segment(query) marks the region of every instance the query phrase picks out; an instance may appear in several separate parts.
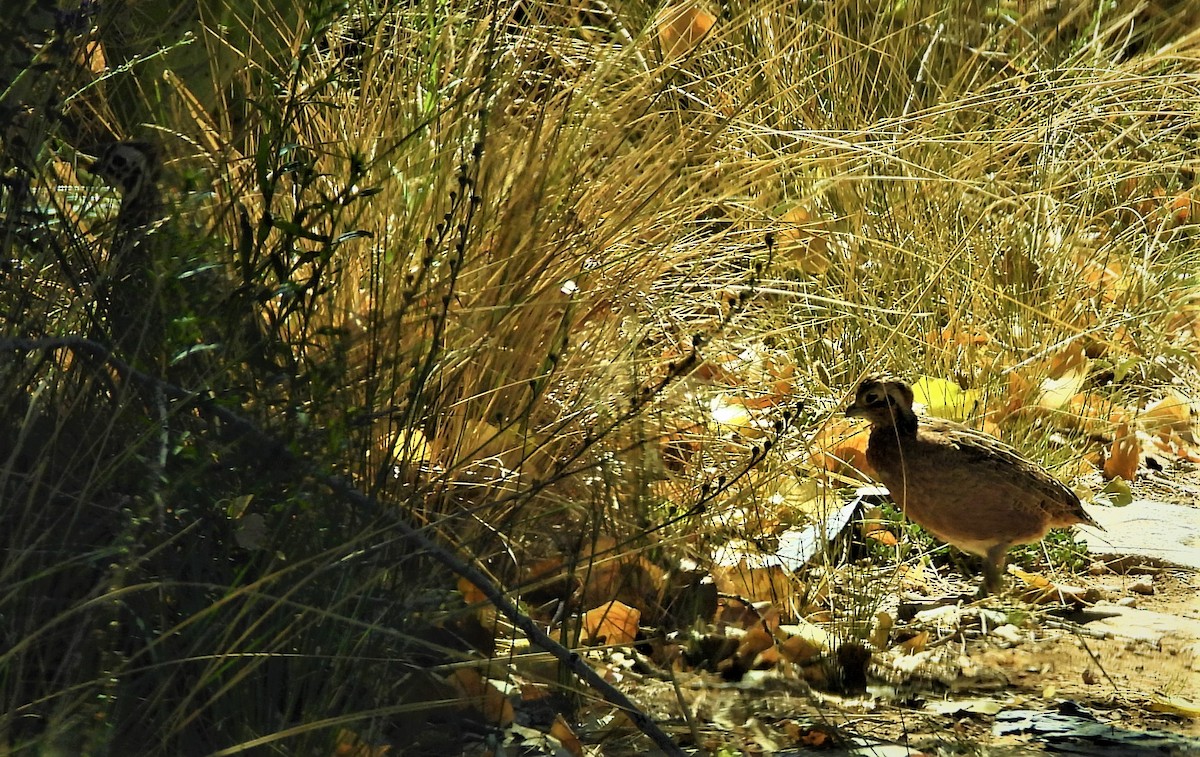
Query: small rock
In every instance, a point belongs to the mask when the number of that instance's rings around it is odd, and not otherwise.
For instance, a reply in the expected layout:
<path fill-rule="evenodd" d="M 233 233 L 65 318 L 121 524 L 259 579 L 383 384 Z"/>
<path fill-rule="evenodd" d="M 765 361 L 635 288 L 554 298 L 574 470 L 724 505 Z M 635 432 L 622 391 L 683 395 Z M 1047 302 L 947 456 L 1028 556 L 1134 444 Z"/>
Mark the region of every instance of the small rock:
<path fill-rule="evenodd" d="M 1155 591 L 1152 579 L 1141 579 L 1131 584 L 1128 588 L 1131 592 L 1143 595 L 1153 595 Z"/>
<path fill-rule="evenodd" d="M 1004 624 L 996 627 L 992 630 L 991 634 L 1012 644 L 1018 644 L 1024 640 L 1024 636 L 1018 627 L 1012 624 Z"/>
<path fill-rule="evenodd" d="M 1137 603 L 1137 598 L 1129 596 L 1117 600 L 1115 604 L 1119 606 L 1126 607 L 1136 607 Z"/>

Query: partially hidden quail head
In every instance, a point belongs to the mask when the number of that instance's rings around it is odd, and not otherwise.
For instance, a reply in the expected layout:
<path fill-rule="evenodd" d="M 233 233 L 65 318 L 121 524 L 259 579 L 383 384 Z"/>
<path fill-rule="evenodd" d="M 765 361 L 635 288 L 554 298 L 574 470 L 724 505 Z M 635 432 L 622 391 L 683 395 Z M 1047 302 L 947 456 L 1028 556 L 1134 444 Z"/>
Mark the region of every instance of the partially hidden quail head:
<path fill-rule="evenodd" d="M 899 379 L 873 375 L 860 382 L 853 403 L 845 410 L 847 416 L 863 417 L 871 423 L 866 459 L 905 515 L 941 540 L 983 558 L 985 578 L 980 595 L 1000 589 L 1007 551 L 1012 545 L 1039 542 L 1051 528 L 1078 524 L 1099 525 L 1083 510 L 1078 495 L 1040 466 L 993 437 L 954 422 L 915 414 L 913 389 Z"/>
<path fill-rule="evenodd" d="M 155 182 L 157 178 L 158 154 L 154 145 L 148 142 L 127 141 L 112 143 L 104 147 L 90 167 L 90 171 L 121 191 L 121 215 L 132 216 L 127 221 L 138 221 L 137 216 L 153 212 L 159 201 Z"/>

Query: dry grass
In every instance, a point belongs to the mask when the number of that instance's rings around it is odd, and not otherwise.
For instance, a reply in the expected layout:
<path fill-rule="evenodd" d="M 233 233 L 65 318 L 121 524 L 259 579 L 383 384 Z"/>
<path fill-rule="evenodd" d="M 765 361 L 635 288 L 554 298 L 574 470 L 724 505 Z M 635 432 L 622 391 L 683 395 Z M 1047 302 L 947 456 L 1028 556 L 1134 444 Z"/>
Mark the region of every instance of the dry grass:
<path fill-rule="evenodd" d="M 196 40 L 110 74 L 78 95 L 64 114 L 42 99 L 10 121 L 6 234 L 21 272 L 4 298 L 3 338 L 101 329 L 79 259 L 106 268 L 105 188 L 63 192 L 84 142 L 150 136 L 165 148 L 164 191 L 176 210 L 157 229 L 162 301 L 172 308 L 164 377 L 234 406 L 323 470 L 344 474 L 516 588 L 533 559 L 590 553 L 597 541 L 670 567 L 684 555 L 710 560 L 714 541 L 778 530 L 800 516 L 778 511 L 801 446 L 773 427 L 792 398 L 809 401 L 798 426 L 810 433 L 865 370 L 953 378 L 1003 406 L 1015 372 L 1036 384 L 1049 359 L 1078 344 L 1093 356 L 1091 390 L 1130 404 L 1173 382 L 1195 382 L 1196 250 L 1193 233 L 1197 57 L 1186 4 L 1149 14 L 1126 2 L 1097 14 L 1084 2 L 1032 8 L 969 2 L 907 2 L 886 7 L 843 1 L 729 5 L 707 36 L 664 52 L 654 7 L 629 2 L 575 12 L 553 5 L 331 8 L 286 18 L 233 6 L 191 24 Z M 439 630 L 465 618 L 442 577 L 371 513 L 351 512 L 298 471 L 258 471 L 193 409 L 166 412 L 79 379 L 80 366 L 27 356 L 0 369 L 6 414 L 0 495 L 24 508 L 10 511 L 0 615 L 30 616 L 4 640 L 1 735 L 14 749 L 99 742 L 133 750 L 200 740 L 208 751 L 276 740 L 294 749 L 327 747 L 332 725 L 389 728 L 376 703 L 403 691 L 397 713 L 443 693 L 424 667 L 451 659 Z M 96 34 L 67 35 L 68 49 L 98 41 L 108 55 L 146 56 L 163 42 L 160 18 L 118 32 L 102 17 Z M 750 412 L 755 421 L 715 422 L 712 396 L 761 397 L 787 365 L 788 396 Z M 71 681 L 32 682 L 65 646 L 88 658 Z M 6 99 L 75 86 L 28 65 L 30 79 Z M 56 560 L 86 562 L 73 587 L 42 581 Z M 1044 417 L 1016 413 L 1007 433 L 1046 439 Z M 110 629 L 87 638 L 51 630 L 79 614 Z M 385 658 L 378 684 L 360 682 L 362 670 Z M 87 420 L 115 403 L 121 411 L 95 428 Z M 1035 451 L 1060 463 L 1080 446 Z M 65 512 L 61 521 L 36 512 L 43 500 Z M 60 221 L 20 214 L 53 207 Z M 57 591 L 65 606 L 40 604 Z"/>

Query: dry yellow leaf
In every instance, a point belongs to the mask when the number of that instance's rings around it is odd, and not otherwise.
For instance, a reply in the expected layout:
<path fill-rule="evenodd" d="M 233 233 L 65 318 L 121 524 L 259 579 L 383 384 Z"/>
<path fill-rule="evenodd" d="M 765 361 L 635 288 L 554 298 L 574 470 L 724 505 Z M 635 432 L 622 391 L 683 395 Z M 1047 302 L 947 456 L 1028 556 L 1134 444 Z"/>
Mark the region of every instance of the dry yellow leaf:
<path fill-rule="evenodd" d="M 1167 394 L 1159 400 L 1151 404 L 1140 414 L 1138 419 L 1143 429 L 1152 434 L 1175 433 L 1186 439 L 1193 440 L 1192 433 L 1195 420 L 1192 415 L 1190 401 L 1174 390 L 1168 390 Z"/>
<path fill-rule="evenodd" d="M 1022 596 L 1025 600 L 1035 604 L 1052 603 L 1081 603 L 1086 590 L 1080 587 L 1056 583 L 1043 575 L 1028 572 L 1014 566 L 1009 566 L 1008 572 L 1014 575 L 1027 585 L 1028 589 Z"/>
<path fill-rule="evenodd" d="M 755 415 L 747 399 L 727 393 L 723 393 L 714 397 L 710 402 L 710 409 L 712 420 L 726 432 L 732 431 L 749 438 L 760 438 L 766 435 L 769 425 Z"/>
<path fill-rule="evenodd" d="M 875 621 L 872 627 L 869 640 L 872 647 L 878 650 L 882 650 L 886 648 L 891 631 L 894 627 L 895 619 L 890 613 L 884 611 L 876 612 Z"/>
<path fill-rule="evenodd" d="M 459 703 L 460 708 L 472 708 L 479 712 L 488 722 L 505 728 L 512 723 L 514 718 L 514 709 L 512 704 L 504 694 L 490 681 L 482 677 L 478 671 L 472 668 L 459 668 L 446 677 L 447 683 L 453 687 L 463 701 Z"/>
<path fill-rule="evenodd" d="M 791 596 L 793 592 L 790 572 L 786 571 L 777 563 L 760 567 L 751 567 L 744 559 L 735 566 L 715 565 L 712 570 L 713 578 L 720 592 L 742 597 L 752 602 L 769 601 L 774 602 Z"/>
<path fill-rule="evenodd" d="M 814 220 L 814 215 L 802 205 L 797 205 L 786 212 L 778 219 L 782 227 L 777 235 L 779 256 L 781 264 L 794 266 L 805 273 L 819 276 L 829 268 L 830 262 L 828 241 L 825 235 L 826 226 L 824 222 Z"/>
<path fill-rule="evenodd" d="M 79 54 L 79 58 L 77 61 L 82 67 L 90 71 L 97 76 L 101 76 L 108 72 L 108 66 L 102 43 L 98 40 L 93 40 L 84 44 Z"/>
<path fill-rule="evenodd" d="M 561 714 L 557 714 L 550 730 L 550 736 L 558 740 L 562 746 L 566 750 L 575 757 L 582 757 L 584 751 L 580 741 Z"/>
<path fill-rule="evenodd" d="M 1104 476 L 1109 479 L 1120 477 L 1130 481 L 1134 480 L 1139 466 L 1141 454 L 1141 444 L 1135 432 L 1131 430 L 1127 423 L 1121 423 L 1118 427 L 1113 443 L 1103 467 Z"/>
<path fill-rule="evenodd" d="M 790 662 L 797 664 L 809 662 L 821 655 L 824 651 L 821 646 L 802 636 L 791 636 L 778 645 L 780 655 Z"/>
<path fill-rule="evenodd" d="M 407 463 L 428 464 L 430 460 L 430 447 L 424 434 L 418 429 L 407 429 L 400 432 L 393 446 L 392 454 L 395 459 Z"/>
<path fill-rule="evenodd" d="M 1075 254 L 1075 262 L 1080 271 L 1081 283 L 1090 289 L 1091 297 L 1099 297 L 1111 304 L 1128 291 L 1130 284 L 1129 278 L 1120 262 L 1111 256 L 1098 257 L 1094 251 L 1089 249 L 1084 253 Z"/>
<path fill-rule="evenodd" d="M 825 424 L 811 441 L 809 462 L 814 468 L 842 475 L 852 475 L 857 471 L 874 478 L 874 472 L 868 463 L 866 457 L 866 450 L 869 438 L 869 429 L 863 424 L 841 418 L 834 418 Z"/>
<path fill-rule="evenodd" d="M 655 19 L 655 26 L 664 56 L 670 61 L 689 53 L 709 32 L 715 24 L 717 19 L 714 15 L 700 8 L 694 2 L 682 2 L 664 8 Z"/>
<path fill-rule="evenodd" d="M 640 617 L 640 611 L 619 601 L 612 601 L 584 613 L 583 626 L 585 641 L 591 644 L 607 644 L 611 645 L 630 644 L 636 639 Z"/>
<path fill-rule="evenodd" d="M 333 752 L 333 757 L 382 757 L 390 753 L 391 745 L 386 745 L 373 746 L 361 738 L 358 734 L 351 730 L 343 728 L 338 731 Z"/>
<path fill-rule="evenodd" d="M 1051 410 L 1057 410 L 1068 404 L 1074 396 L 1080 393 L 1087 377 L 1089 368 L 1089 360 L 1082 344 L 1075 342 L 1052 358 L 1049 364 L 1048 376 L 1041 382 L 1038 403 L 1040 407 Z"/>
<path fill-rule="evenodd" d="M 1149 710 L 1156 712 L 1161 712 L 1194 719 L 1200 718 L 1200 703 L 1181 697 L 1156 697 L 1149 703 Z"/>
<path fill-rule="evenodd" d="M 896 648 L 901 650 L 909 654 L 916 654 L 922 652 L 925 648 L 930 638 L 930 631 L 923 631 L 896 645 Z"/>
<path fill-rule="evenodd" d="M 914 402 L 924 405 L 929 415 L 961 422 L 975 409 L 979 400 L 979 392 L 974 390 L 964 390 L 955 382 L 928 376 L 922 376 L 912 384 Z"/>

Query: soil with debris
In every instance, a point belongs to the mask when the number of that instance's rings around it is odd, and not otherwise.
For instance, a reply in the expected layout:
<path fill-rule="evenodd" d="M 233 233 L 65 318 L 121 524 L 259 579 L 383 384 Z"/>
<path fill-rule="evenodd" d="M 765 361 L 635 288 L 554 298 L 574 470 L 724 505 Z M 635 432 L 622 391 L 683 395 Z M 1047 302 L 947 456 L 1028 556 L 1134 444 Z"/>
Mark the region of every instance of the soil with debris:
<path fill-rule="evenodd" d="M 1200 496 L 1200 468 L 1189 467 L 1170 494 L 1152 480 L 1153 499 L 1144 486 L 1135 487 L 1135 502 L 1124 508 L 1091 508 L 1108 530 L 1085 535 L 1094 561 L 1086 575 L 1035 576 L 1042 590 L 1030 592 L 1020 576 L 1008 577 L 1015 587 L 1007 597 L 968 600 L 969 585 L 939 601 L 898 590 L 889 610 L 896 619 L 884 647 L 866 657 L 865 688 L 830 693 L 783 666 L 745 673 L 737 682 L 689 670 L 663 676 L 661 670 L 641 670 L 635 665 L 613 668 L 635 700 L 661 722 L 680 722 L 683 708 L 691 712 L 692 723 L 675 731 L 680 743 L 747 753 L 807 754 L 810 748 L 829 754 L 911 755 L 926 754 L 1025 754 L 1040 752 L 1101 755 L 1200 755 Z M 619 739 L 604 741 L 605 754 L 623 752 Z"/>

